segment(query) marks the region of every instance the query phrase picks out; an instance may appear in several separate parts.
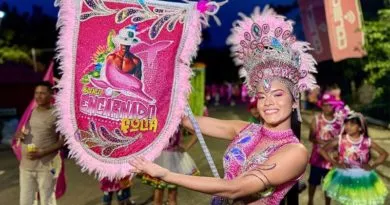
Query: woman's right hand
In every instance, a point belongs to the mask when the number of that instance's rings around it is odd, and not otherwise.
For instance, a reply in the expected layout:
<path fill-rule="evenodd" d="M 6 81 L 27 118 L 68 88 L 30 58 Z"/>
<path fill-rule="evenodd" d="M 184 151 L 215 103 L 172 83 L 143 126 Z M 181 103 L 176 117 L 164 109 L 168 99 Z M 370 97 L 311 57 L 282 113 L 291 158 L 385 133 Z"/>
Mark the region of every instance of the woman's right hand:
<path fill-rule="evenodd" d="M 152 177 L 158 178 L 162 178 L 166 176 L 169 172 L 169 170 L 162 167 L 142 157 L 134 157 L 132 161 L 129 162 L 129 164 L 133 166 L 135 170 L 133 170 L 133 172 L 138 173 L 145 173 L 151 176 Z"/>

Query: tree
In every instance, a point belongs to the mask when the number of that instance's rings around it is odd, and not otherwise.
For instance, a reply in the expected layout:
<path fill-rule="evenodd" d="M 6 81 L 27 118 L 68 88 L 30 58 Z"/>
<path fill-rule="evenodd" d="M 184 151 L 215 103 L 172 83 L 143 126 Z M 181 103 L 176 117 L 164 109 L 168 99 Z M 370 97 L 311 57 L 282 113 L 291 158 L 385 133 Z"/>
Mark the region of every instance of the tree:
<path fill-rule="evenodd" d="M 17 45 L 12 45 L 11 43 L 14 38 L 14 32 L 10 30 L 6 30 L 3 34 L 1 39 L 0 40 L 0 64 L 2 64 L 9 61 L 14 62 L 27 64 L 31 65 L 32 64 L 32 60 L 27 50 L 28 49 L 24 49 Z"/>
<path fill-rule="evenodd" d="M 358 62 L 355 66 L 362 66 L 367 75 L 365 82 L 369 84 L 374 85 L 376 89 L 375 94 L 375 98 L 372 103 L 361 108 L 361 111 L 373 117 L 388 121 L 390 118 L 390 113 L 388 97 L 390 94 L 390 86 L 388 83 L 390 80 L 390 7 L 390 0 L 384 0 L 384 8 L 379 10 L 377 18 L 373 18 L 364 23 L 365 41 L 365 49 L 367 53 L 367 56 Z"/>
<path fill-rule="evenodd" d="M 381 96 L 384 92 L 389 86 L 384 82 L 389 82 L 390 78 L 390 23 L 390 8 L 386 8 L 378 11 L 378 20 L 374 21 L 369 21 L 365 22 L 365 34 L 366 38 L 365 47 L 367 53 L 367 57 L 365 60 L 364 70 L 368 73 L 368 82 L 377 86 L 378 91 L 376 95 Z"/>
<path fill-rule="evenodd" d="M 45 68 L 44 64 L 50 62 L 54 55 L 54 48 L 57 37 L 57 33 L 55 25 L 56 23 L 56 18 L 44 14 L 42 8 L 37 6 L 34 6 L 31 14 L 25 13 L 20 14 L 15 8 L 10 8 L 7 3 L 0 4 L 0 10 L 4 11 L 7 14 L 1 23 L 0 42 L 0 64 L 8 62 L 15 62 L 29 65 L 33 65 L 33 60 L 31 54 L 31 49 L 35 47 L 36 55 L 40 58 L 37 66 L 38 68 Z M 48 48 L 53 49 L 53 52 L 42 52 L 42 49 L 46 49 Z"/>

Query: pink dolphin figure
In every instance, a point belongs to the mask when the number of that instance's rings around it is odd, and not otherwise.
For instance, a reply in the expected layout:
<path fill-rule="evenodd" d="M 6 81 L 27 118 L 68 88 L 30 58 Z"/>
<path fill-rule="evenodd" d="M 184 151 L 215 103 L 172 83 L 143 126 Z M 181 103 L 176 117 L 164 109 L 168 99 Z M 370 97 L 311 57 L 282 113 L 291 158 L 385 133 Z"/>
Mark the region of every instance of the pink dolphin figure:
<path fill-rule="evenodd" d="M 105 69 L 102 69 L 101 78 L 97 79 L 91 78 L 91 83 L 97 87 L 101 88 L 106 89 L 106 94 L 110 94 L 114 90 L 119 92 L 124 95 L 142 99 L 150 103 L 155 103 L 155 100 L 153 99 L 143 91 L 143 84 L 141 80 L 132 75 L 122 72 L 116 65 L 110 63 L 105 66 Z M 158 52 L 168 47 L 172 42 L 170 41 L 161 41 L 153 44 L 140 43 L 135 46 L 132 50 L 134 54 L 146 53 L 147 55 L 146 64 L 150 66 L 152 65 L 156 57 Z"/>

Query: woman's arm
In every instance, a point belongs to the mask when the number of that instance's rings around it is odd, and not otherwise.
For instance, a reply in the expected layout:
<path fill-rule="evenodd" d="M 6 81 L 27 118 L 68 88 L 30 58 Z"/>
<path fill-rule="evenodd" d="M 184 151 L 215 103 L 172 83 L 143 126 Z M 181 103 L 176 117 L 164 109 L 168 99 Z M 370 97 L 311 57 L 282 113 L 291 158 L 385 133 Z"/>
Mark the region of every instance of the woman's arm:
<path fill-rule="evenodd" d="M 198 116 L 199 117 L 195 117 L 197 122 L 198 122 L 202 134 L 212 137 L 229 140 L 232 140 L 243 128 L 249 124 L 248 122 L 237 120 L 221 120 L 213 118 L 208 117 Z M 190 120 L 187 116 L 182 120 L 182 124 L 184 127 L 194 133 L 194 129 Z"/>
<path fill-rule="evenodd" d="M 203 193 L 235 199 L 253 194 L 264 190 L 270 186 L 276 186 L 297 178 L 304 172 L 308 159 L 308 153 L 304 146 L 300 144 L 290 144 L 280 149 L 263 164 L 274 165 L 272 169 L 262 170 L 261 167 L 248 172 L 232 180 L 227 180 L 209 177 L 201 177 L 184 175 L 171 172 L 149 161 L 143 159 L 137 158 L 133 161 L 131 163 L 136 170 L 136 172 L 144 172 L 154 177 L 161 178 L 161 180 L 191 189 Z"/>
<path fill-rule="evenodd" d="M 372 168 L 375 168 L 380 165 L 387 159 L 388 155 L 389 155 L 387 151 L 386 151 L 376 143 L 372 141 L 371 144 L 371 148 L 380 154 L 379 155 L 379 156 L 371 165 Z"/>

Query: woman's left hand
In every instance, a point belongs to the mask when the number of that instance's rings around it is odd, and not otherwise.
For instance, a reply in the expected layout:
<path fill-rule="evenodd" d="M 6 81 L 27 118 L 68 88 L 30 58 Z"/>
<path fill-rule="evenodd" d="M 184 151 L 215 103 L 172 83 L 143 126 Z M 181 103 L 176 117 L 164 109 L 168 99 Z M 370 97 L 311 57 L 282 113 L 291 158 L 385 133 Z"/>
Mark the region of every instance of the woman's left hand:
<path fill-rule="evenodd" d="M 162 178 L 168 174 L 169 172 L 169 170 L 162 167 L 142 157 L 134 157 L 132 161 L 129 162 L 129 164 L 133 166 L 135 170 L 133 171 L 136 173 L 140 173 L 142 172 L 147 174 L 151 176 L 152 177 L 158 178 Z"/>

